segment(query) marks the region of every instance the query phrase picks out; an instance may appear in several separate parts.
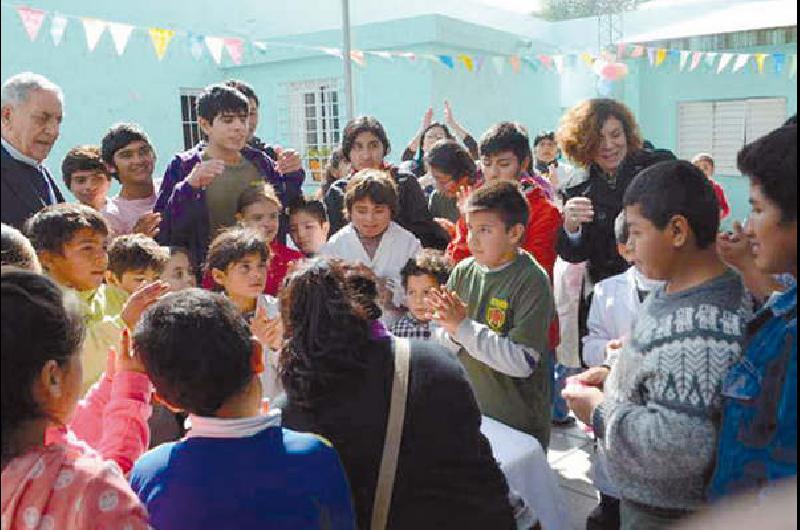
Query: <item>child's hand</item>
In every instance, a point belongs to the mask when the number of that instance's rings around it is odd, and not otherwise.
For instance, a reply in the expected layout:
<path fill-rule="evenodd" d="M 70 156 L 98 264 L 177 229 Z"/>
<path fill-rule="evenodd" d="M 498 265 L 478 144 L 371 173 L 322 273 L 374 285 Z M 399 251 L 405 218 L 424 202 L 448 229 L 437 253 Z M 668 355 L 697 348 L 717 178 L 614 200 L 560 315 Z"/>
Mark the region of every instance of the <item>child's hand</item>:
<path fill-rule="evenodd" d="M 570 381 L 573 381 L 577 384 L 591 387 L 602 388 L 606 379 L 607 379 L 609 373 L 609 369 L 605 367 L 593 367 L 579 374 L 569 378 Z"/>
<path fill-rule="evenodd" d="M 169 291 L 169 284 L 160 280 L 142 287 L 133 293 L 124 304 L 120 317 L 129 329 L 133 329 L 137 323 L 144 310 Z"/>
<path fill-rule="evenodd" d="M 278 172 L 284 175 L 296 172 L 302 170 L 302 161 L 300 155 L 293 149 L 283 149 L 279 147 L 276 147 L 277 167 Z"/>
<path fill-rule="evenodd" d="M 456 193 L 456 201 L 458 209 L 462 216 L 466 214 L 465 210 L 467 202 L 469 198 L 474 190 L 474 186 L 467 186 L 469 185 L 460 187 Z"/>
<path fill-rule="evenodd" d="M 140 233 L 152 238 L 155 238 L 159 232 L 159 227 L 161 220 L 161 214 L 157 212 L 151 212 L 143 215 L 137 220 L 132 230 L 133 233 Z"/>
<path fill-rule="evenodd" d="M 575 414 L 577 418 L 585 424 L 591 425 L 591 417 L 594 409 L 604 401 L 604 393 L 597 388 L 586 386 L 572 386 L 565 389 L 561 392 L 562 397 L 566 400 L 569 407 Z"/>
<path fill-rule="evenodd" d="M 146 369 L 138 356 L 132 353 L 130 333 L 126 328 L 122 334 L 121 343 L 119 348 L 111 348 L 113 355 L 113 364 L 114 376 L 125 371 L 142 373 L 146 373 Z"/>
<path fill-rule="evenodd" d="M 754 266 L 755 259 L 749 242 L 743 231 L 742 225 L 737 221 L 733 223 L 732 232 L 723 232 L 718 235 L 717 242 L 717 249 L 719 256 L 727 265 L 740 271 L 746 271 Z"/>
<path fill-rule="evenodd" d="M 195 189 L 200 188 L 204 188 L 210 185 L 214 179 L 225 171 L 225 163 L 221 160 L 217 159 L 213 159 L 201 162 L 194 167 L 187 178 L 188 184 Z"/>
<path fill-rule="evenodd" d="M 455 292 L 449 291 L 444 287 L 437 289 L 432 289 L 426 299 L 426 303 L 431 307 L 431 319 L 436 322 L 452 336 L 454 337 L 457 329 L 461 323 L 467 318 L 467 313 L 468 307 Z"/>
<path fill-rule="evenodd" d="M 250 324 L 251 333 L 265 346 L 272 350 L 277 351 L 281 349 L 283 342 L 283 336 L 284 330 L 281 318 L 270 319 L 267 315 L 266 310 L 263 306 L 259 306 Z"/>

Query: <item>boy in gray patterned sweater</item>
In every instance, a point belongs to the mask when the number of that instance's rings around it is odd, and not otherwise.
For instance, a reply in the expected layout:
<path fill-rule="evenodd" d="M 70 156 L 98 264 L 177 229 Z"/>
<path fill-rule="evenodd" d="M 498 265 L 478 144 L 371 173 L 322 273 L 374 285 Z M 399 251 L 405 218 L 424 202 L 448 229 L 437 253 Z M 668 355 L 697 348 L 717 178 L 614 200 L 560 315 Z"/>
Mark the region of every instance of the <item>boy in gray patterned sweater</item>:
<path fill-rule="evenodd" d="M 687 161 L 670 161 L 657 164 L 640 173 L 626 191 L 624 202 L 632 248 L 646 277 L 667 281 L 665 286 L 656 290 L 646 301 L 631 337 L 608 374 L 597 370 L 577 379 L 585 384 L 604 386 L 604 391 L 592 386 L 571 386 L 563 394 L 579 418 L 592 425 L 607 453 L 609 474 L 621 493 L 621 526 L 623 530 L 664 529 L 703 505 L 705 481 L 712 468 L 717 436 L 715 422 L 721 410 L 721 382 L 729 367 L 740 355 L 742 335 L 750 314 L 749 304 L 741 279 L 718 258 L 714 244 L 719 227 L 719 209 L 715 192 L 705 176 Z"/>

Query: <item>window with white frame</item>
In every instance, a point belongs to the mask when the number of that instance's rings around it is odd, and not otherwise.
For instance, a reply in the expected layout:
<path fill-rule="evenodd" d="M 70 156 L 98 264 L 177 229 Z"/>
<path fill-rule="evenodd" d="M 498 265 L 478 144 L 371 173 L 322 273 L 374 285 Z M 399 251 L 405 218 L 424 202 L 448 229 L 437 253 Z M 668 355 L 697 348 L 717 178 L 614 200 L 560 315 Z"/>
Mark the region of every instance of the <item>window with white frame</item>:
<path fill-rule="evenodd" d="M 184 148 L 188 150 L 205 138 L 198 124 L 197 118 L 196 103 L 197 98 L 203 90 L 197 89 L 181 88 L 180 93 L 181 120 L 183 135 Z"/>
<path fill-rule="evenodd" d="M 760 137 L 781 125 L 785 121 L 787 113 L 787 103 L 785 98 L 753 98 L 747 99 L 686 102 L 678 103 L 678 158 L 689 160 L 700 152 L 708 152 L 714 157 L 716 173 L 722 175 L 739 175 L 736 163 L 737 152 L 746 144 Z"/>
<path fill-rule="evenodd" d="M 281 86 L 279 125 L 283 137 L 289 140 L 290 146 L 298 150 L 301 154 L 306 171 L 316 182 L 323 179 L 325 166 L 331 154 L 341 143 L 342 115 L 340 91 L 341 83 L 338 78 L 288 83 Z"/>

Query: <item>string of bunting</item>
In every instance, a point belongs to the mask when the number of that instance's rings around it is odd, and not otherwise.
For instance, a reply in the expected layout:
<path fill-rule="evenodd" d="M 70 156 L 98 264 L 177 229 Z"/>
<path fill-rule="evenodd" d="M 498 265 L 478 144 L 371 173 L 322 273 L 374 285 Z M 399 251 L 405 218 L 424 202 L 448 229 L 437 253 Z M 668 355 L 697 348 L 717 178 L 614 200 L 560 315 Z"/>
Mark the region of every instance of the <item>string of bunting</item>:
<path fill-rule="evenodd" d="M 428 61 L 452 70 L 462 68 L 471 73 L 480 73 L 488 61 L 498 74 L 502 74 L 508 64 L 515 75 L 521 72 L 523 65 L 535 71 L 551 71 L 561 75 L 566 68 L 575 68 L 580 63 L 591 69 L 602 81 L 609 83 L 624 78 L 628 73 L 628 66 L 625 60 L 645 60 L 653 68 L 662 68 L 669 60 L 677 65 L 680 72 L 694 72 L 702 65 L 717 74 L 742 72 L 750 62 L 759 74 L 765 74 L 768 58 L 774 75 L 782 75 L 788 66 L 790 79 L 797 76 L 797 53 L 726 53 L 658 48 L 635 44 L 618 44 L 615 53 L 607 52 L 599 53 L 482 55 L 478 54 L 436 54 L 391 50 L 351 50 L 350 61 L 361 67 L 367 67 L 367 57 L 375 57 L 385 60 L 403 59 L 410 62 Z M 141 27 L 93 18 L 62 14 L 26 6 L 1 4 L 15 9 L 31 42 L 36 41 L 48 15 L 50 19 L 50 39 L 57 48 L 61 43 L 70 20 L 80 23 L 84 31 L 87 48 L 90 53 L 94 51 L 105 32 L 109 33 L 118 56 L 123 55 L 134 31 L 143 31 L 149 36 L 157 59 L 162 60 L 175 36 L 185 37 L 189 51 L 195 60 L 201 60 L 206 52 L 217 65 L 222 64 L 224 51 L 234 65 L 241 65 L 248 45 L 256 54 L 265 55 L 272 48 L 294 48 L 334 56 L 344 60 L 344 54 L 341 48 L 314 46 L 268 41 L 255 41 L 233 36 L 213 36 L 158 27 Z"/>

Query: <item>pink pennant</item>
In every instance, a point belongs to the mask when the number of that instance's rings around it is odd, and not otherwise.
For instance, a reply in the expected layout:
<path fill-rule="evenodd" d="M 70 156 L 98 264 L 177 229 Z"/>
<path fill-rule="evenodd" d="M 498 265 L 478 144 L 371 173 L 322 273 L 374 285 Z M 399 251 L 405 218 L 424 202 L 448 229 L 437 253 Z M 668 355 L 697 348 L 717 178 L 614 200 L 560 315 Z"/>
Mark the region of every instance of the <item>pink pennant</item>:
<path fill-rule="evenodd" d="M 225 47 L 229 54 L 233 62 L 237 65 L 241 64 L 243 53 L 243 47 L 244 43 L 242 39 L 236 38 L 224 38 L 223 42 Z"/>
<path fill-rule="evenodd" d="M 638 58 L 643 56 L 645 50 L 644 46 L 638 45 L 633 47 L 633 49 L 630 55 L 631 58 Z"/>
<path fill-rule="evenodd" d="M 45 11 L 27 7 L 18 7 L 17 11 L 20 17 L 24 27 L 31 41 L 35 41 L 44 19 Z"/>
<path fill-rule="evenodd" d="M 542 64 L 550 71 L 553 67 L 553 59 L 552 57 L 547 55 L 542 54 L 537 57 Z"/>
<path fill-rule="evenodd" d="M 515 54 L 510 56 L 509 61 L 515 74 L 519 74 L 521 67 L 521 60 L 519 56 Z"/>
<path fill-rule="evenodd" d="M 358 65 L 362 67 L 366 65 L 366 58 L 364 52 L 359 50 L 351 50 L 350 55 L 350 59 Z"/>
<path fill-rule="evenodd" d="M 627 48 L 625 44 L 621 43 L 617 45 L 617 56 L 619 60 L 623 59 L 625 55 L 626 51 Z"/>
<path fill-rule="evenodd" d="M 703 53 L 701 52 L 693 52 L 690 66 L 689 71 L 694 71 L 699 65 L 702 59 Z"/>

